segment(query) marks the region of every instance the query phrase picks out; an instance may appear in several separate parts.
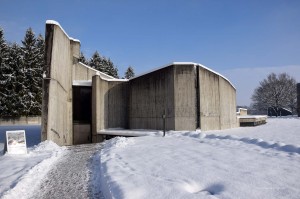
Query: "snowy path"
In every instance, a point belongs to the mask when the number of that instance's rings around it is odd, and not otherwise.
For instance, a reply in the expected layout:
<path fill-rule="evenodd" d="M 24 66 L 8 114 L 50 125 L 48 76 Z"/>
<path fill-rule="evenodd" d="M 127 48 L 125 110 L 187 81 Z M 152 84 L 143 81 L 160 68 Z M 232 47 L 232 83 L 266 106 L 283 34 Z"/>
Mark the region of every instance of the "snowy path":
<path fill-rule="evenodd" d="M 84 145 L 72 146 L 68 147 L 68 151 L 61 157 L 51 169 L 41 183 L 40 187 L 36 190 L 39 190 L 34 194 L 33 198 L 103 198 L 98 181 L 100 177 L 100 169 L 99 156 L 95 153 L 100 150 L 102 144 L 90 144 L 88 145 Z"/>

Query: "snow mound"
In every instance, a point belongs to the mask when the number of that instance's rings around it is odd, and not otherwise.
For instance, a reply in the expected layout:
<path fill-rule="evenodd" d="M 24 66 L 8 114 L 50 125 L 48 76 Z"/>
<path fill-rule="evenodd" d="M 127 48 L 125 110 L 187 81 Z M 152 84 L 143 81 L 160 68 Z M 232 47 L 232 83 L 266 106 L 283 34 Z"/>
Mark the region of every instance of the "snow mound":
<path fill-rule="evenodd" d="M 132 144 L 134 143 L 133 139 L 124 137 L 117 137 L 115 138 L 114 138 L 105 142 L 104 148 L 123 148 L 127 146 L 128 144 Z"/>
<path fill-rule="evenodd" d="M 45 141 L 44 141 L 34 147 L 30 153 L 34 153 L 47 152 L 58 152 L 64 150 L 66 150 L 66 147 L 61 147 L 59 146 L 55 143 L 51 141 L 47 140 Z"/>

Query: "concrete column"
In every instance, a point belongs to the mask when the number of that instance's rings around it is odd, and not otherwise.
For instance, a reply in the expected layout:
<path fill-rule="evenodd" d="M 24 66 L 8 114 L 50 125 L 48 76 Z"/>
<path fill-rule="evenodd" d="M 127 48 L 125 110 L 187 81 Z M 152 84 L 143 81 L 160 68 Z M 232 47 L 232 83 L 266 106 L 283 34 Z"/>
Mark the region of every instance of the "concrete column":
<path fill-rule="evenodd" d="M 100 76 L 96 75 L 92 77 L 92 142 L 95 143 L 102 141 L 103 140 L 98 140 L 98 138 L 97 131 L 101 129 L 100 114 L 100 92 Z"/>

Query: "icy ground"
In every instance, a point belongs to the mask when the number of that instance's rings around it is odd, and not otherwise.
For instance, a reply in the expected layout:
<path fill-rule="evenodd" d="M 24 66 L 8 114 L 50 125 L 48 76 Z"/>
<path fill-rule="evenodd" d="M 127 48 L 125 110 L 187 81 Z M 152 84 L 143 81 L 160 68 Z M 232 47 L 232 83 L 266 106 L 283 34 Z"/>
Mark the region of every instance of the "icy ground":
<path fill-rule="evenodd" d="M 114 138 L 102 144 L 93 144 L 68 147 L 60 147 L 52 142 L 45 142 L 32 146 L 37 141 L 38 135 L 32 129 L 27 131 L 27 140 L 30 144 L 28 155 L 0 155 L 0 198 L 103 198 L 102 193 L 106 199 L 117 198 L 221 198 L 299 198 L 300 192 L 300 120 L 296 118 L 269 118 L 267 124 L 263 126 L 239 128 L 222 131 L 196 132 L 168 132 L 166 137 L 153 136 L 130 138 Z M 0 144 L 3 140 L 3 127 L 0 127 Z M 6 131 L 18 127 L 5 127 Z"/>

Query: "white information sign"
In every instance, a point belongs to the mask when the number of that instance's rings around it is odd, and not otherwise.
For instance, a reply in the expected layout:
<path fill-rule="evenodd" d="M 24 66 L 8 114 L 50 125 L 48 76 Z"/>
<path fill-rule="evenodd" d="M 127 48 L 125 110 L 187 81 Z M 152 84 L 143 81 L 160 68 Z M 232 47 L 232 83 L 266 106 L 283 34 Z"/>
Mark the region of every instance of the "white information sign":
<path fill-rule="evenodd" d="M 19 130 L 15 131 L 6 131 L 7 150 L 8 154 L 27 154 L 26 138 L 25 134 L 25 130 Z"/>

